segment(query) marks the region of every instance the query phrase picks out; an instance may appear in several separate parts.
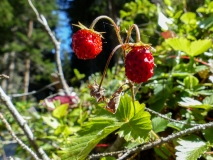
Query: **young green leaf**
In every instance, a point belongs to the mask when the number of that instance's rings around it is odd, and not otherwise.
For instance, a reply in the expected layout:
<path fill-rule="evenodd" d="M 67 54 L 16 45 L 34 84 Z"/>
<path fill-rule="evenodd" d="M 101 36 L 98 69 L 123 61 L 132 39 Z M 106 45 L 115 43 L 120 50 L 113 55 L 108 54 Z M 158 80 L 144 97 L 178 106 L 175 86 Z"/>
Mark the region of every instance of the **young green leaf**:
<path fill-rule="evenodd" d="M 190 41 L 185 38 L 169 38 L 171 39 L 167 39 L 166 42 L 168 44 L 175 50 L 179 51 L 179 50 L 184 52 L 189 55 L 190 55 Z"/>
<path fill-rule="evenodd" d="M 64 104 L 63 104 L 55 108 L 52 113 L 53 117 L 58 118 L 59 119 L 63 117 L 67 114 L 67 110 L 69 105 L 68 103 Z"/>
<path fill-rule="evenodd" d="M 190 21 L 197 19 L 196 18 L 196 14 L 192 12 L 186 12 L 188 13 L 184 13 L 181 17 L 180 19 L 182 19 L 180 20 L 187 24 L 191 22 Z"/>
<path fill-rule="evenodd" d="M 211 40 L 199 40 L 191 42 L 185 38 L 169 38 L 171 39 L 167 39 L 166 42 L 167 43 L 175 50 L 179 50 L 184 52 L 188 55 L 192 57 L 197 56 L 208 50 L 211 46 L 212 44 Z"/>
<path fill-rule="evenodd" d="M 176 154 L 177 156 L 176 160 L 193 160 L 197 159 L 208 149 L 207 144 L 198 137 L 194 135 L 190 135 L 190 136 L 178 140 L 179 145 L 174 148 L 177 150 Z"/>
<path fill-rule="evenodd" d="M 194 57 L 195 56 L 197 56 L 208 50 L 211 46 L 212 45 L 212 41 L 210 39 L 208 40 L 199 40 L 191 42 L 190 49 L 191 53 L 190 51 L 190 55 Z"/>
<path fill-rule="evenodd" d="M 184 82 L 185 87 L 188 89 L 192 89 L 198 85 L 199 84 L 199 80 L 195 77 L 191 75 L 186 77 L 185 77 L 183 82 Z"/>

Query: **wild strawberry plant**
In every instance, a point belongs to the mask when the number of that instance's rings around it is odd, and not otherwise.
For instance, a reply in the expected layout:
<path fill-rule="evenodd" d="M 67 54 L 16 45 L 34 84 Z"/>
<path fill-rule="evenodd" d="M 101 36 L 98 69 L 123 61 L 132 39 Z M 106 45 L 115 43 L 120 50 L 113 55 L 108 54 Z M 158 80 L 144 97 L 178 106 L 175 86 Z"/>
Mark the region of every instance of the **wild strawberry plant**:
<path fill-rule="evenodd" d="M 206 122 L 205 118 L 212 109 L 212 84 L 209 84 L 207 79 L 210 71 L 209 64 L 205 62 L 207 58 L 202 54 L 208 51 L 212 44 L 210 39 L 205 39 L 195 31 L 200 29 L 205 22 L 198 19 L 194 13 L 185 13 L 179 12 L 175 14 L 168 13 L 175 22 L 179 20 L 184 24 L 181 29 L 172 31 L 162 32 L 163 39 L 160 45 L 156 46 L 156 52 L 153 52 L 151 46 L 141 42 L 139 31 L 136 25 L 132 25 L 127 19 L 125 22 L 126 26 L 130 26 L 126 39 L 123 43 L 119 34 L 119 28 L 112 22 L 115 28 L 116 34 L 120 43 L 112 52 L 108 61 L 100 83 L 89 83 L 90 95 L 93 96 L 97 102 L 94 112 L 82 126 L 75 136 L 68 137 L 68 144 L 64 147 L 60 153 L 66 158 L 75 158 L 83 159 L 102 141 L 110 135 L 115 134 L 125 139 L 128 149 L 141 144 L 146 145 L 146 142 L 158 141 L 161 133 L 171 134 L 179 131 L 183 131 L 189 128 Z M 178 140 L 173 143 L 167 143 L 158 147 L 154 147 L 154 153 L 164 159 L 170 157 L 189 160 L 196 159 L 202 155 L 206 157 L 205 152 L 210 150 L 211 142 L 207 135 L 211 132 L 211 129 L 202 130 L 204 137 L 195 134 Z M 104 84 L 104 79 L 110 59 L 118 49 L 122 47 L 125 71 L 124 79 L 119 81 L 112 90 L 108 91 L 107 84 Z M 131 35 L 132 29 L 136 29 L 136 39 L 135 43 L 130 43 L 129 39 Z M 165 113 L 165 115 L 157 115 L 160 117 L 150 117 L 150 113 L 155 114 L 155 111 Z M 99 17 L 92 23 L 91 28 L 93 28 L 97 20 L 102 19 Z M 173 121 L 171 117 L 182 120 L 181 122 Z M 140 83 L 144 82 L 143 87 L 137 90 Z M 155 59 L 156 66 L 153 72 L 154 64 L 153 55 Z M 147 103 L 145 104 L 150 108 L 146 108 L 144 103 L 140 103 L 136 100 Z M 132 3 L 126 8 L 133 9 Z M 150 8 L 157 9 L 150 4 L 147 4 Z M 193 25 L 197 21 L 201 26 Z M 181 36 L 186 31 L 187 37 Z M 122 15 L 128 15 L 123 10 Z M 174 29 L 180 28 L 178 24 Z M 108 17 L 102 17 L 110 21 Z M 190 148 L 186 151 L 186 145 Z M 160 16 L 161 15 L 160 10 L 158 10 Z M 139 94 L 134 94 L 138 91 Z M 151 17 L 155 16 L 150 14 Z M 110 94 L 105 94 L 111 92 Z"/>

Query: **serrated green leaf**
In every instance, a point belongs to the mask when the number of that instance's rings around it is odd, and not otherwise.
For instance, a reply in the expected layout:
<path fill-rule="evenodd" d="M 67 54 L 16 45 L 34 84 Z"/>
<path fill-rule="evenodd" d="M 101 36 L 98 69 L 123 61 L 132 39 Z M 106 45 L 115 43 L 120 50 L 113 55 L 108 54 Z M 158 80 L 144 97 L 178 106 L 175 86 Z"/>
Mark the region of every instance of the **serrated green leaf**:
<path fill-rule="evenodd" d="M 167 39 L 166 42 L 166 43 L 170 45 L 173 49 L 178 51 L 179 50 L 184 52 L 188 54 L 190 54 L 190 41 L 185 38 L 169 38 L 171 39 Z"/>
<path fill-rule="evenodd" d="M 150 118 L 150 114 L 142 109 L 138 112 L 137 112 L 135 116 L 129 120 L 130 121 L 122 125 L 120 129 L 117 133 L 118 133 L 120 137 L 125 137 L 123 138 L 127 141 L 131 141 L 129 140 L 135 141 L 140 143 L 145 142 L 148 136 L 148 133 L 151 131 L 152 127 Z M 138 103 L 137 105 L 139 105 Z"/>
<path fill-rule="evenodd" d="M 198 108 L 208 110 L 213 109 L 213 106 L 208 104 L 204 104 L 199 101 L 193 99 L 188 97 L 184 97 L 183 96 L 182 101 L 178 102 L 179 105 L 183 107 Z"/>
<path fill-rule="evenodd" d="M 178 151 L 176 153 L 177 157 L 176 160 L 195 160 L 199 158 L 208 148 L 206 143 L 201 139 L 198 137 L 194 135 L 190 135 L 190 136 L 178 140 L 179 145 L 174 148 Z"/>
<path fill-rule="evenodd" d="M 188 13 L 184 13 L 181 17 L 180 19 L 182 19 L 180 20 L 187 24 L 193 19 L 196 19 L 196 14 L 192 12 L 186 12 Z"/>
<path fill-rule="evenodd" d="M 212 41 L 210 39 L 208 40 L 199 40 L 191 42 L 190 49 L 190 54 L 188 55 L 194 56 L 192 57 L 197 56 L 208 50 L 211 46 L 212 45 Z"/>
<path fill-rule="evenodd" d="M 167 127 L 167 125 L 169 122 L 169 121 L 160 117 L 155 117 L 152 119 L 152 123 L 153 131 L 156 133 L 164 131 Z M 167 114 L 168 117 L 171 117 L 171 114 Z"/>
<path fill-rule="evenodd" d="M 82 131 L 79 135 L 70 138 L 70 144 L 65 147 L 67 148 L 63 148 L 63 151 L 59 152 L 64 154 L 63 159 L 68 159 L 72 160 L 73 159 L 84 160 L 92 150 L 99 142 L 101 140 L 111 133 L 119 128 L 123 124 L 119 123 L 114 123 L 116 124 L 110 124 L 112 125 L 104 128 L 99 128 L 99 130 L 93 131 L 91 128 L 91 132 L 85 135 Z"/>
<path fill-rule="evenodd" d="M 117 111 L 115 115 L 120 121 L 124 121 L 125 122 L 130 120 L 134 115 L 134 108 L 133 104 L 132 99 L 129 95 L 125 94 L 124 96 L 121 96 L 119 105 Z"/>
<path fill-rule="evenodd" d="M 198 90 L 197 94 L 202 95 L 207 95 L 205 96 L 212 95 L 213 94 L 213 90 L 205 90 L 207 89 L 199 91 Z"/>
<path fill-rule="evenodd" d="M 54 117 L 59 119 L 65 116 L 66 114 L 67 116 L 67 111 L 69 104 L 67 103 L 65 104 L 63 104 L 57 107 L 53 110 L 52 114 Z"/>
<path fill-rule="evenodd" d="M 196 56 L 197 56 L 201 54 L 210 48 L 212 44 L 211 40 L 199 40 L 191 42 L 185 38 L 169 38 L 171 39 L 167 39 L 166 42 L 167 43 L 175 50 L 179 50 L 184 52 L 188 55 L 193 57 Z"/>

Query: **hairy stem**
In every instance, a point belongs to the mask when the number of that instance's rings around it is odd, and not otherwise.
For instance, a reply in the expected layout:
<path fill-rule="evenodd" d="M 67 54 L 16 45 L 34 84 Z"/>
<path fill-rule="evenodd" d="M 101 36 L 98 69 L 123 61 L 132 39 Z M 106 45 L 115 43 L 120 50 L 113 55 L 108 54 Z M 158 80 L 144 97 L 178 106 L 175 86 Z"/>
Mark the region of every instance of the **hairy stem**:
<path fill-rule="evenodd" d="M 105 79 L 106 72 L 108 68 L 108 66 L 112 57 L 117 50 L 118 49 L 123 46 L 122 45 L 121 43 L 120 45 L 118 45 L 114 48 L 109 57 L 105 66 L 105 68 L 102 76 L 98 90 L 99 92 L 101 87 L 104 77 Z"/>
<path fill-rule="evenodd" d="M 141 41 L 140 36 L 140 32 L 138 26 L 135 24 L 133 24 L 129 29 L 127 33 L 127 37 L 125 41 L 125 43 L 128 43 L 129 41 L 129 39 L 131 35 L 131 33 L 133 29 L 134 28 L 136 32 L 136 42 L 140 42 Z"/>
<path fill-rule="evenodd" d="M 102 19 L 106 19 L 111 22 L 115 29 L 116 34 L 118 38 L 119 43 L 122 44 L 123 44 L 120 34 L 120 29 L 119 28 L 114 21 L 114 20 L 107 16 L 103 15 L 98 17 L 94 20 L 93 21 L 89 28 L 92 29 L 93 29 L 97 22 Z"/>

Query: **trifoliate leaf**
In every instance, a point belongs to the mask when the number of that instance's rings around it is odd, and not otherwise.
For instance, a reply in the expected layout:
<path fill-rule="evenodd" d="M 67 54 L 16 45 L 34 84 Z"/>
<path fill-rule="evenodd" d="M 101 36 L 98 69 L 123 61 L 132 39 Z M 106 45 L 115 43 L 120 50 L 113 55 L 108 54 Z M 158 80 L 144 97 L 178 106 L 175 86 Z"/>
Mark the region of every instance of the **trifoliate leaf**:
<path fill-rule="evenodd" d="M 199 40 L 191 42 L 185 38 L 169 38 L 171 39 L 167 39 L 166 42 L 167 43 L 175 50 L 183 51 L 184 52 L 188 55 L 192 57 L 197 56 L 203 53 L 208 50 L 211 46 L 212 44 L 211 40 Z"/>
<path fill-rule="evenodd" d="M 176 154 L 177 156 L 176 160 L 195 160 L 197 159 L 208 149 L 207 144 L 198 137 L 194 135 L 190 135 L 190 136 L 178 140 L 179 145 L 174 148 L 177 150 Z"/>

